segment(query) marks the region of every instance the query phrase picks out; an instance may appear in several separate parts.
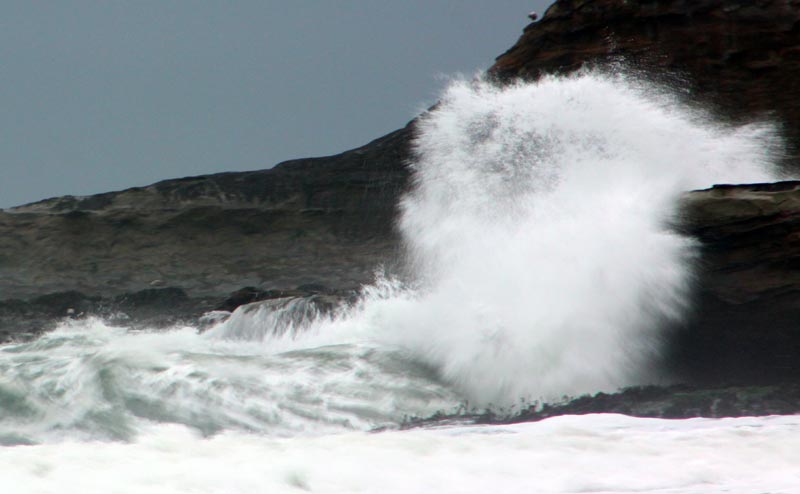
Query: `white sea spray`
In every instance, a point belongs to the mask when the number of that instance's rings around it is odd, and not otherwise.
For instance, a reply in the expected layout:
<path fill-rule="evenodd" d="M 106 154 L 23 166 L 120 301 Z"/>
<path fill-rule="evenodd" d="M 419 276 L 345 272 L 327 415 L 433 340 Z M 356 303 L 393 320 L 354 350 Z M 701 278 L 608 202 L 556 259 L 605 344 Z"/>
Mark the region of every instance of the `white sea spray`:
<path fill-rule="evenodd" d="M 695 243 L 674 231 L 681 192 L 722 182 L 755 182 L 775 179 L 770 156 L 778 142 L 770 125 L 722 126 L 663 92 L 624 75 L 585 74 L 498 87 L 482 80 L 453 82 L 438 106 L 419 121 L 413 189 L 403 198 L 399 223 L 408 255 L 408 272 L 400 278 L 380 277 L 358 298 L 330 311 L 308 299 L 285 299 L 240 308 L 228 318 L 217 312 L 205 334 L 192 327 L 132 332 L 92 318 L 67 322 L 36 340 L 0 346 L 0 492 L 239 493 L 266 492 L 645 492 L 662 494 L 796 492 L 800 482 L 800 422 L 797 417 L 669 420 L 641 419 L 612 415 L 563 416 L 531 424 L 391 430 L 406 417 L 475 406 L 508 406 L 521 400 L 549 399 L 661 380 L 656 364 L 665 332 L 682 318 L 690 300 Z"/>
<path fill-rule="evenodd" d="M 499 86 L 480 80 L 453 82 L 437 106 L 418 121 L 412 189 L 402 201 L 399 225 L 408 254 L 412 281 L 404 286 L 386 279 L 369 289 L 358 307 L 312 324 L 296 338 L 273 338 L 268 344 L 298 348 L 342 341 L 369 341 L 401 348 L 434 369 L 474 404 L 507 406 L 521 400 L 548 400 L 668 379 L 659 373 L 658 360 L 665 332 L 682 318 L 689 304 L 696 243 L 670 228 L 677 218 L 680 194 L 722 182 L 746 183 L 773 180 L 772 154 L 780 142 L 768 123 L 734 127 L 716 124 L 703 112 L 682 105 L 667 92 L 623 75 L 588 73 L 570 77 L 549 77 L 536 82 Z"/>

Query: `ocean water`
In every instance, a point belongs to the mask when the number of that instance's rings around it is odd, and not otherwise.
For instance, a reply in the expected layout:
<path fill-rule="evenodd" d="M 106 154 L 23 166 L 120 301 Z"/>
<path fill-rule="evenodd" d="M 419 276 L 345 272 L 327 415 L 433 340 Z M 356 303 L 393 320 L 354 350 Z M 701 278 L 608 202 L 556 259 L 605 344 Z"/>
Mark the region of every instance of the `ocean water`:
<path fill-rule="evenodd" d="M 357 432 L 287 438 L 276 438 L 230 431 L 206 439 L 187 428 L 163 424 L 144 430 L 135 442 L 80 442 L 72 440 L 60 443 L 0 449 L 2 492 L 25 493 L 60 492 L 184 494 L 189 493 L 221 493 L 242 494 L 275 492 L 366 493 L 448 492 L 453 493 L 522 492 L 551 493 L 623 493 L 696 494 L 719 493 L 796 493 L 800 484 L 800 421 L 797 417 L 667 420 L 638 419 L 617 415 L 562 416 L 535 423 L 507 426 L 450 428 L 377 433 Z"/>
<path fill-rule="evenodd" d="M 608 415 L 564 416 L 536 423 L 505 426 L 456 425 L 406 430 L 398 427 L 410 418 L 482 409 L 511 412 L 531 403 L 670 380 L 660 364 L 660 343 L 689 307 L 697 245 L 671 228 L 679 219 L 678 199 L 683 191 L 723 183 L 769 181 L 778 177 L 771 160 L 780 144 L 771 125 L 723 126 L 662 90 L 623 75 L 588 73 L 499 88 L 479 80 L 454 82 L 441 97 L 441 105 L 421 119 L 415 147 L 414 185 L 402 202 L 399 223 L 407 250 L 404 273 L 378 273 L 356 302 L 322 313 L 309 300 L 295 299 L 240 308 L 232 314 L 215 315 L 210 328 L 178 327 L 165 331 L 132 331 L 95 319 L 70 320 L 36 340 L 0 345 L 0 492 L 488 492 L 797 492 L 800 488 L 800 417 L 667 421 Z"/>

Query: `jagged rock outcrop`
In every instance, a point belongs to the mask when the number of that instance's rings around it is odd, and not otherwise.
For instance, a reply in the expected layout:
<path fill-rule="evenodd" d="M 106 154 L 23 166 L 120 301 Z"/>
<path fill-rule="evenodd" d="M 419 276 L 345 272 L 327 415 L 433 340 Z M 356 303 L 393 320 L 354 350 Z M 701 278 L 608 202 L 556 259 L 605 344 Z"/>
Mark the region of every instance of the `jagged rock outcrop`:
<path fill-rule="evenodd" d="M 538 403 L 521 410 L 514 407 L 508 410 L 493 411 L 466 410 L 450 415 L 439 414 L 429 418 L 411 418 L 402 425 L 403 429 L 448 425 L 496 424 L 537 421 L 561 415 L 580 415 L 598 413 L 611 413 L 650 418 L 681 419 L 697 417 L 718 418 L 726 417 L 759 416 L 800 413 L 800 385 L 793 383 L 776 383 L 769 385 L 706 387 L 700 388 L 684 385 L 635 387 L 611 394 L 600 393 L 568 399 L 561 403 Z"/>
<path fill-rule="evenodd" d="M 392 226 L 398 196 L 409 182 L 406 166 L 412 129 L 408 126 L 359 148 L 336 156 L 286 162 L 270 170 L 220 174 L 165 181 L 146 187 L 80 198 L 62 197 L 0 212 L 0 298 L 35 296 L 54 291 L 79 290 L 88 294 L 129 292 L 163 284 L 181 287 L 193 293 L 224 295 L 244 285 L 267 289 L 283 289 L 314 281 L 341 289 L 370 280 L 374 266 L 391 258 L 397 246 Z M 622 60 L 640 72 L 683 87 L 687 101 L 709 104 L 721 114 L 737 120 L 771 117 L 783 125 L 792 156 L 797 154 L 800 131 L 800 0 L 749 1 L 729 0 L 657 0 L 632 2 L 620 0 L 558 0 L 539 21 L 529 25 L 516 45 L 499 57 L 489 72 L 499 79 L 533 79 L 547 73 L 568 73 L 584 66 Z"/>
<path fill-rule="evenodd" d="M 764 382 L 779 378 L 800 377 L 800 181 L 770 184 L 725 185 L 686 194 L 683 199 L 684 229 L 701 242 L 695 305 L 688 326 L 677 333 L 672 341 L 673 351 L 670 359 L 683 374 L 702 381 L 717 382 L 726 380 Z"/>
<path fill-rule="evenodd" d="M 788 148 L 787 165 L 800 170 L 796 160 L 800 154 L 800 107 L 797 96 L 800 92 L 800 0 L 559 0 L 548 9 L 542 20 L 528 26 L 516 44 L 497 59 L 489 72 L 503 81 L 516 78 L 533 79 L 545 74 L 572 72 L 585 66 L 618 63 L 685 92 L 687 102 L 708 105 L 716 115 L 739 121 L 770 119 L 782 125 Z"/>
<path fill-rule="evenodd" d="M 796 177 L 800 169 L 800 0 L 558 0 L 547 11 L 542 20 L 528 26 L 516 44 L 498 58 L 489 71 L 497 80 L 534 79 L 546 74 L 565 74 L 587 67 L 615 64 L 678 90 L 687 104 L 699 105 L 732 124 L 766 119 L 778 125 L 787 147 L 781 165 Z M 800 376 L 800 227 L 800 194 L 795 183 L 716 188 L 687 194 L 684 203 L 685 229 L 703 243 L 693 314 L 687 325 L 673 335 L 670 361 L 684 378 L 705 381 L 759 381 Z"/>

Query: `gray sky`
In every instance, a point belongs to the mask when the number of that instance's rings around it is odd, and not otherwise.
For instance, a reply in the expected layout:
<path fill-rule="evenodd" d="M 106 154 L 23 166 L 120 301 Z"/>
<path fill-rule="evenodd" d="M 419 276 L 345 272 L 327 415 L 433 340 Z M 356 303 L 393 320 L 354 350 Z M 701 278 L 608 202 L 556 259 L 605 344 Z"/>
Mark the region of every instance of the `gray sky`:
<path fill-rule="evenodd" d="M 266 168 L 286 159 L 333 154 L 355 147 L 400 127 L 434 101 L 447 76 L 485 69 L 518 39 L 530 9 L 542 13 L 551 0 L 415 0 L 397 1 L 143 0 L 5 0 L 0 25 L 0 208 L 65 194 L 84 195 L 148 184 L 162 179 L 217 172 Z"/>

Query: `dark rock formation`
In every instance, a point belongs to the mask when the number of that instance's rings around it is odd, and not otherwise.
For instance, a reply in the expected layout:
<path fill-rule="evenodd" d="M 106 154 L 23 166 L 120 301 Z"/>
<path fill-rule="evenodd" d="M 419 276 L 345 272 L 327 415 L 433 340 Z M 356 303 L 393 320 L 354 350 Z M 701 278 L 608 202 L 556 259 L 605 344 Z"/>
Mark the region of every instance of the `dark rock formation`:
<path fill-rule="evenodd" d="M 540 21 L 527 27 L 517 43 L 497 59 L 489 73 L 502 80 L 520 78 L 532 80 L 546 74 L 573 72 L 581 67 L 620 62 L 646 76 L 668 83 L 677 89 L 685 91 L 688 102 L 708 104 L 716 114 L 740 121 L 769 118 L 782 125 L 789 145 L 788 165 L 800 170 L 796 163 L 800 150 L 800 107 L 797 96 L 800 92 L 800 0 L 559 0 L 550 7 Z"/>
<path fill-rule="evenodd" d="M 100 317 L 109 324 L 134 329 L 153 329 L 173 327 L 179 325 L 190 325 L 204 330 L 211 324 L 225 319 L 239 307 L 248 306 L 243 310 L 252 311 L 260 307 L 271 308 L 281 308 L 289 303 L 313 308 L 315 314 L 327 314 L 337 309 L 352 305 L 357 300 L 358 292 L 343 290 L 320 290 L 315 287 L 301 287 L 289 290 L 260 290 L 250 287 L 241 288 L 225 297 L 207 296 L 190 296 L 182 289 L 175 287 L 151 288 L 114 296 L 88 296 L 76 291 L 56 292 L 27 300 L 11 299 L 0 301 L 0 343 L 11 340 L 27 340 L 45 331 L 54 329 L 58 323 L 68 320 L 90 317 Z"/>
<path fill-rule="evenodd" d="M 737 386 L 702 388 L 680 385 L 661 387 L 652 386 L 631 388 L 613 394 L 601 393 L 566 400 L 562 403 L 548 404 L 537 404 L 521 409 L 480 411 L 476 410 L 464 410 L 455 414 L 440 414 L 426 418 L 414 418 L 406 421 L 401 427 L 405 429 L 457 424 L 502 424 L 537 421 L 560 415 L 581 415 L 595 413 L 613 413 L 648 418 L 681 419 L 697 417 L 715 418 L 747 416 L 759 416 L 800 413 L 800 383 L 776 383 L 762 386 Z"/>
<path fill-rule="evenodd" d="M 566 74 L 587 67 L 616 64 L 677 90 L 686 102 L 709 109 L 715 116 L 737 123 L 768 119 L 780 126 L 787 147 L 782 165 L 796 176 L 800 168 L 800 0 L 644 0 L 633 2 L 621 0 L 559 0 L 552 5 L 538 23 L 528 25 L 518 42 L 498 59 L 489 72 L 498 80 L 535 79 L 546 74 Z M 730 186 L 687 194 L 684 206 L 686 231 L 700 240 L 703 246 L 698 275 L 694 312 L 687 326 L 677 331 L 671 343 L 670 360 L 682 378 L 700 382 L 772 380 L 781 377 L 800 378 L 800 265 L 798 237 L 800 230 L 800 195 L 797 182 L 736 187 Z"/>
<path fill-rule="evenodd" d="M 597 413 L 615 413 L 641 417 L 679 419 L 695 417 L 717 418 L 743 416 L 761 416 L 777 414 L 791 414 L 800 412 L 800 384 L 782 383 L 765 386 L 735 386 L 720 388 L 695 388 L 681 385 L 665 387 L 652 386 L 627 389 L 615 394 L 599 393 L 593 396 L 585 396 L 560 404 L 532 407 L 514 417 L 502 418 L 503 422 L 539 420 L 557 415 Z"/>
<path fill-rule="evenodd" d="M 781 378 L 800 378 L 800 182 L 782 182 L 774 184 L 725 185 L 686 194 L 684 198 L 684 228 L 702 243 L 702 254 L 698 268 L 697 298 L 689 326 L 678 332 L 673 342 L 672 361 L 684 375 L 702 382 L 739 381 L 763 382 Z"/>
<path fill-rule="evenodd" d="M 0 301 L 0 341 L 8 339 L 25 339 L 54 328 L 57 323 L 63 320 L 95 316 L 101 317 L 113 324 L 123 325 L 133 328 L 141 327 L 160 328 L 183 323 L 195 323 L 202 314 L 212 309 L 219 299 L 191 298 L 182 289 L 173 287 L 153 288 L 112 297 L 88 296 L 76 291 L 57 292 L 26 300 L 13 299 Z"/>
<path fill-rule="evenodd" d="M 288 161 L 268 170 L 219 174 L 164 181 L 145 187 L 87 197 L 60 197 L 0 212 L 0 299 L 28 297 L 74 289 L 88 295 L 113 295 L 161 286 L 178 286 L 196 296 L 223 296 L 247 284 L 262 289 L 284 289 L 312 282 L 338 288 L 352 288 L 371 280 L 376 266 L 393 258 L 397 243 L 393 229 L 396 204 L 407 179 L 406 162 L 410 127 L 406 127 L 357 149 L 330 157 Z"/>

